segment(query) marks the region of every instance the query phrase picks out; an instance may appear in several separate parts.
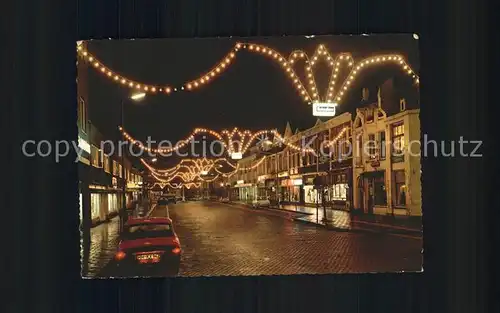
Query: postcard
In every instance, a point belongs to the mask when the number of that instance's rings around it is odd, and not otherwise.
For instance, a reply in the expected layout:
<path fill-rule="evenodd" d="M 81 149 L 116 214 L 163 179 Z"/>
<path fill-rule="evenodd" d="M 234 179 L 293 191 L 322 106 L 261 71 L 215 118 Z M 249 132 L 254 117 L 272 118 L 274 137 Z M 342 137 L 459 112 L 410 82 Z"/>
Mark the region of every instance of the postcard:
<path fill-rule="evenodd" d="M 130 40 L 93 40 L 76 42 L 78 137 L 76 141 L 79 188 L 82 278 L 99 278 L 230 276 L 422 272 L 423 268 L 420 121 L 418 36 L 413 34 L 392 35 Z"/>

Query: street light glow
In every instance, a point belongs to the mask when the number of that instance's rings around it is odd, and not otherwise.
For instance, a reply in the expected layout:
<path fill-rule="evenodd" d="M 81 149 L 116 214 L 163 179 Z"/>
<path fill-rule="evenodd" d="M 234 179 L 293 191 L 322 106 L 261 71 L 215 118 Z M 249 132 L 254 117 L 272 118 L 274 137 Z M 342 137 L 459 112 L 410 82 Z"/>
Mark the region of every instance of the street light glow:
<path fill-rule="evenodd" d="M 141 100 L 147 95 L 144 93 L 135 93 L 137 94 L 133 94 L 130 98 L 133 100 Z"/>

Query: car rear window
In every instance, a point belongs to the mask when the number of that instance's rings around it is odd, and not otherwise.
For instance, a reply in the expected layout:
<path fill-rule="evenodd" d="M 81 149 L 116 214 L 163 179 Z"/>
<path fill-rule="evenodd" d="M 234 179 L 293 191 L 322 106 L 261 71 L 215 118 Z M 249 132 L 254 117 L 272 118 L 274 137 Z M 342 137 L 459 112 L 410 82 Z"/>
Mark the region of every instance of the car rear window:
<path fill-rule="evenodd" d="M 156 237 L 168 237 L 173 236 L 173 232 L 171 224 L 140 224 L 138 225 L 133 225 L 127 227 L 124 233 L 124 238 L 128 240 Z"/>

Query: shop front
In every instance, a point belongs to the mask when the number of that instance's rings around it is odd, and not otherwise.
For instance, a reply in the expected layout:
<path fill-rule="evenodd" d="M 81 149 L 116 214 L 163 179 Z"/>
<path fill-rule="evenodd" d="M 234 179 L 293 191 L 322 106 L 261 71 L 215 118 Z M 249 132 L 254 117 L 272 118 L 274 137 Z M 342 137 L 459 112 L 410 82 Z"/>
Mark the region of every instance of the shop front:
<path fill-rule="evenodd" d="M 245 182 L 241 180 L 242 181 L 238 181 L 235 187 L 239 189 L 238 192 L 238 200 L 240 201 L 247 202 L 251 202 L 255 199 L 257 199 L 258 193 L 258 189 L 256 185 L 251 183 L 245 183 Z"/>
<path fill-rule="evenodd" d="M 267 182 L 270 177 L 270 175 L 260 175 L 262 176 L 258 176 L 257 183 L 258 193 L 258 197 L 261 198 L 269 198 L 271 195 L 271 191 L 269 187 L 268 189 Z"/>
<path fill-rule="evenodd" d="M 279 190 L 276 185 L 276 178 L 272 177 L 274 178 L 269 178 L 265 180 L 265 185 L 266 191 L 268 195 L 270 200 L 273 204 L 277 203 L 279 196 Z"/>
<path fill-rule="evenodd" d="M 352 184 L 351 179 L 352 175 L 349 168 L 346 169 L 332 170 L 329 175 L 328 187 L 327 196 L 327 200 L 332 206 L 337 208 L 342 209 L 349 207 L 352 201 L 351 188 Z"/>
<path fill-rule="evenodd" d="M 369 214 L 386 214 L 387 210 L 387 193 L 385 179 L 385 171 L 383 170 L 381 171 L 377 171 L 365 172 L 360 175 L 357 182 L 358 188 L 357 192 L 359 193 L 358 197 L 359 197 L 363 212 Z"/>
<path fill-rule="evenodd" d="M 289 181 L 289 175 L 287 171 L 283 172 L 278 173 L 278 181 L 279 187 L 278 191 L 279 199 L 280 203 L 285 202 L 289 202 L 290 196 L 288 191 Z"/>
<path fill-rule="evenodd" d="M 318 191 L 319 190 L 315 189 L 314 182 L 315 175 L 307 175 L 309 176 L 304 176 L 303 180 L 304 198 L 304 203 L 307 204 L 312 204 L 321 203 L 320 195 L 318 195 Z"/>
<path fill-rule="evenodd" d="M 304 196 L 303 179 L 301 175 L 295 175 L 297 176 L 292 176 L 290 177 L 291 181 L 291 186 L 289 187 L 289 191 L 291 196 L 291 200 L 290 201 L 294 203 L 304 203 Z"/>

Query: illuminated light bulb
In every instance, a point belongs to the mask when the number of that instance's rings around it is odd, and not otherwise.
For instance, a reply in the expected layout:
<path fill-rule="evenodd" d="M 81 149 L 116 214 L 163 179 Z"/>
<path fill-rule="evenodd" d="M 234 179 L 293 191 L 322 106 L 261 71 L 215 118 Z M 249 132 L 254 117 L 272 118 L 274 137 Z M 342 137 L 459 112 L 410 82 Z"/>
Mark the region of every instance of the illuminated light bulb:
<path fill-rule="evenodd" d="M 191 89 L 192 87 L 191 83 L 190 85 L 189 83 L 187 86 L 188 89 Z"/>
<path fill-rule="evenodd" d="M 118 80 L 119 78 L 120 77 L 116 76 L 115 75 L 114 80 Z"/>
<path fill-rule="evenodd" d="M 308 77 L 312 77 L 312 74 L 308 74 Z"/>
<path fill-rule="evenodd" d="M 235 57 L 235 55 L 236 54 L 232 53 L 230 55 L 231 58 Z"/>
<path fill-rule="evenodd" d="M 90 62 L 92 62 L 94 58 L 90 56 L 89 59 Z"/>
<path fill-rule="evenodd" d="M 360 66 L 357 66 L 356 69 L 359 70 L 360 68 Z"/>
<path fill-rule="evenodd" d="M 213 77 L 216 75 L 214 74 L 216 73 L 212 72 L 209 74 Z"/>
<path fill-rule="evenodd" d="M 220 68 L 216 68 L 216 72 L 220 72 L 221 71 Z"/>
<path fill-rule="evenodd" d="M 315 82 L 312 80 L 310 80 L 309 83 L 312 84 Z"/>
<path fill-rule="evenodd" d="M 339 69 L 337 68 L 335 68 L 335 72 L 338 72 Z"/>
<path fill-rule="evenodd" d="M 222 68 L 225 68 L 226 66 L 223 62 L 221 65 Z"/>
<path fill-rule="evenodd" d="M 237 48 L 240 48 L 241 46 L 240 42 L 239 44 L 238 42 L 236 45 Z"/>
<path fill-rule="evenodd" d="M 269 50 L 268 53 L 270 55 L 272 55 L 272 50 Z"/>
<path fill-rule="evenodd" d="M 137 84 L 136 87 L 138 89 L 140 89 L 141 85 L 139 84 Z"/>
<path fill-rule="evenodd" d="M 347 87 L 344 86 L 343 89 L 346 90 L 347 90 Z"/>
<path fill-rule="evenodd" d="M 106 69 L 103 67 L 101 69 L 102 72 L 105 72 Z"/>
<path fill-rule="evenodd" d="M 354 79 L 354 76 L 349 77 L 352 79 Z"/>
<path fill-rule="evenodd" d="M 316 55 L 313 59 L 315 62 L 317 59 Z"/>
<path fill-rule="evenodd" d="M 258 45 L 256 48 L 256 51 L 260 51 L 260 47 Z"/>
<path fill-rule="evenodd" d="M 254 48 L 253 45 L 250 45 L 249 48 L 251 50 L 255 49 Z"/>
<path fill-rule="evenodd" d="M 301 93 L 304 94 L 305 94 L 305 91 L 303 89 Z"/>
<path fill-rule="evenodd" d="M 149 89 L 146 85 L 144 88 L 145 91 L 148 91 Z"/>
<path fill-rule="evenodd" d="M 123 78 L 121 81 L 122 84 L 125 84 L 126 82 L 125 78 L 124 80 Z"/>
<path fill-rule="evenodd" d="M 332 95 L 332 93 L 327 94 L 329 95 L 330 98 Z"/>
<path fill-rule="evenodd" d="M 279 55 L 275 53 L 274 56 L 274 58 L 277 58 L 278 56 Z"/>
<path fill-rule="evenodd" d="M 331 62 L 329 63 L 331 67 L 332 66 L 334 65 L 334 62 Z"/>
<path fill-rule="evenodd" d="M 332 76 L 335 78 L 338 76 L 335 74 Z"/>
<path fill-rule="evenodd" d="M 328 88 L 331 90 L 333 90 L 333 87 Z"/>
<path fill-rule="evenodd" d="M 340 57 L 341 61 L 344 57 L 342 54 Z"/>
<path fill-rule="evenodd" d="M 405 66 L 402 68 L 406 70 L 406 69 L 409 67 L 405 65 Z"/>
<path fill-rule="evenodd" d="M 151 92 L 156 92 L 156 88 L 154 87 L 153 86 L 151 90 L 153 91 Z"/>
<path fill-rule="evenodd" d="M 298 79 L 295 79 L 294 82 L 297 83 L 298 83 Z"/>
<path fill-rule="evenodd" d="M 413 72 L 410 70 L 408 70 L 408 74 L 411 74 Z"/>
<path fill-rule="evenodd" d="M 164 90 L 168 93 L 172 92 L 171 91 L 171 88 L 168 87 Z"/>
<path fill-rule="evenodd" d="M 262 51 L 264 53 L 267 51 L 266 48 L 263 48 Z"/>
<path fill-rule="evenodd" d="M 340 93 L 341 97 L 343 95 L 343 91 L 341 91 Z"/>
<path fill-rule="evenodd" d="M 131 81 L 129 84 L 130 87 L 133 87 L 133 83 Z"/>
<path fill-rule="evenodd" d="M 281 56 L 279 59 L 280 62 L 284 60 L 283 59 Z"/>
<path fill-rule="evenodd" d="M 194 85 L 196 87 L 198 87 L 199 83 L 198 85 L 198 82 L 195 82 Z"/>

